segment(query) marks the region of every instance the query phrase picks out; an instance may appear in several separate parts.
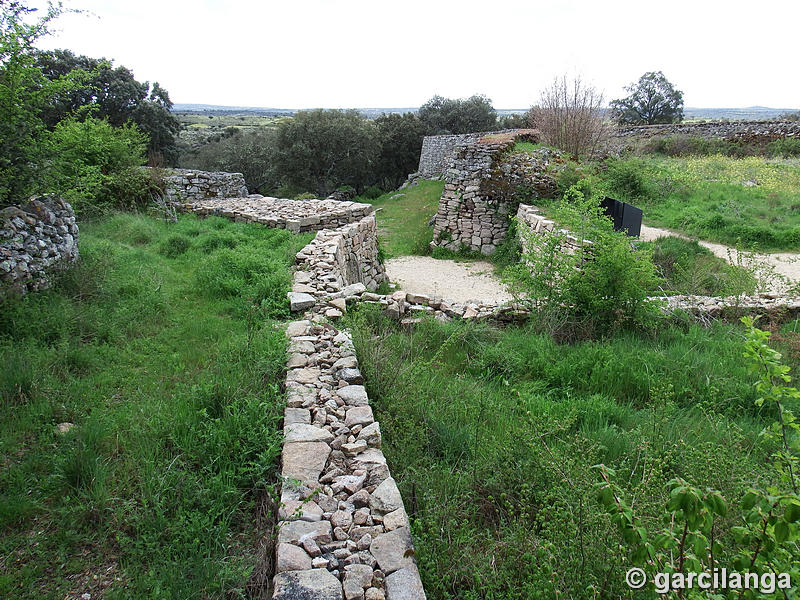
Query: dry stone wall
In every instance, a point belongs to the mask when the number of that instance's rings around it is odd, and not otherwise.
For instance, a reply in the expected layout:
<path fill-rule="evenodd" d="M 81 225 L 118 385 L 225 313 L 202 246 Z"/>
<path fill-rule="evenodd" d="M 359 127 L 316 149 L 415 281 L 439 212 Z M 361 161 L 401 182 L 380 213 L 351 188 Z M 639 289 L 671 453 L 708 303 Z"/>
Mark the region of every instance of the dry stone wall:
<path fill-rule="evenodd" d="M 164 175 L 166 200 L 171 203 L 180 205 L 207 198 L 227 198 L 244 197 L 249 194 L 244 177 L 241 173 L 213 172 L 185 169 L 168 169 Z"/>
<path fill-rule="evenodd" d="M 469 134 L 428 136 L 424 137 L 419 161 L 418 172 L 422 177 L 430 179 L 441 177 L 445 172 L 453 157 L 454 153 L 458 147 L 475 142 L 485 134 L 479 133 L 471 133 Z"/>
<path fill-rule="evenodd" d="M 618 153 L 635 149 L 644 142 L 653 138 L 678 136 L 685 137 L 698 137 L 708 139 L 722 139 L 734 142 L 762 145 L 778 139 L 800 137 L 800 122 L 782 121 L 732 121 L 728 122 L 714 121 L 713 122 L 666 124 L 643 126 L 622 126 L 613 130 L 604 147 L 607 152 Z"/>
<path fill-rule="evenodd" d="M 66 267 L 78 260 L 78 228 L 73 208 L 61 198 L 33 198 L 23 205 L 7 207 L 0 211 L 0 298 L 12 292 L 24 293 L 47 288 L 51 282 L 50 275 L 55 271 Z"/>
<path fill-rule="evenodd" d="M 296 254 L 298 267 L 294 276 L 293 293 L 312 295 L 321 299 L 330 299 L 343 297 L 354 289 L 362 291 L 374 290 L 386 279 L 384 266 L 379 259 L 377 236 L 377 224 L 373 214 L 348 225 L 335 229 L 319 231 L 314 240 Z"/>
<path fill-rule="evenodd" d="M 455 251 L 466 249 L 490 256 L 505 239 L 511 214 L 515 209 L 514 195 L 523 186 L 527 186 L 527 192 L 539 197 L 552 195 L 555 190 L 555 181 L 545 170 L 553 155 L 549 150 L 543 149 L 535 154 L 509 152 L 518 140 L 537 140 L 537 133 L 532 130 L 515 130 L 508 132 L 487 134 L 474 142 L 456 147 L 445 174 L 445 185 L 434 220 L 433 246 Z"/>
<path fill-rule="evenodd" d="M 226 198 L 204 198 L 182 204 L 183 210 L 203 216 L 214 215 L 227 217 L 237 221 L 258 223 L 269 227 L 286 229 L 295 232 L 305 232 L 336 228 L 349 224 L 373 213 L 375 208 L 371 205 L 349 201 L 339 201 L 331 198 L 325 199 L 293 200 L 251 195 L 246 197 Z"/>
<path fill-rule="evenodd" d="M 380 427 L 371 408 L 350 335 L 325 322 L 319 313 L 311 313 L 308 319 L 289 323 L 286 332 L 290 340 L 287 379 L 287 406 L 285 410 L 281 497 L 274 581 L 274 599 L 320 598 L 342 600 L 423 600 L 425 595 L 415 560 L 408 516 L 398 486 L 390 474 L 386 458 L 381 451 L 382 439 Z"/>

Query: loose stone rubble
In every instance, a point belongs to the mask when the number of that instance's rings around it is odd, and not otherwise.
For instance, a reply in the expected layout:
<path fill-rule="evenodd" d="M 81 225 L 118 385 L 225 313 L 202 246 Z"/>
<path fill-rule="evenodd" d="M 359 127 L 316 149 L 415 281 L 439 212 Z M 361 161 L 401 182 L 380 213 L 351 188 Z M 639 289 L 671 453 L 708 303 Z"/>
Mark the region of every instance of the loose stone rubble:
<path fill-rule="evenodd" d="M 257 223 L 274 228 L 281 228 L 296 232 L 318 231 L 324 229 L 336 228 L 349 224 L 373 213 L 375 208 L 371 205 L 349 201 L 339 201 L 331 198 L 325 199 L 293 200 L 251 195 L 246 197 L 224 198 L 205 198 L 185 203 L 182 209 L 201 215 L 215 215 L 227 217 L 236 221 Z"/>
<path fill-rule="evenodd" d="M 78 228 L 73 208 L 63 199 L 52 197 L 33 197 L 24 205 L 6 207 L 0 211 L 0 285 L 0 298 L 14 292 L 21 293 L 44 289 L 50 285 L 52 273 L 73 263 L 79 258 L 78 243 Z"/>
<path fill-rule="evenodd" d="M 325 322 L 319 312 L 308 315 L 312 318 L 289 323 L 286 330 L 289 342 L 286 383 L 287 405 L 285 410 L 281 495 L 273 599 L 320 598 L 335 600 L 424 600 L 425 595 L 415 562 L 408 518 L 397 484 L 391 476 L 383 453 L 380 426 L 373 415 L 350 335 Z"/>

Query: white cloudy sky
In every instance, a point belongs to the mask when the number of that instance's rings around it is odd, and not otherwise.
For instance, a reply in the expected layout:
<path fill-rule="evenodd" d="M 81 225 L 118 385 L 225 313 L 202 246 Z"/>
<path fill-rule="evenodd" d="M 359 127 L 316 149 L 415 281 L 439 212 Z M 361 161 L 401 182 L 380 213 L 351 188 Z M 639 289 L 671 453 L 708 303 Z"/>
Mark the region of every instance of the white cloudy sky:
<path fill-rule="evenodd" d="M 277 2 L 249 0 L 65 0 L 66 5 L 92 14 L 64 16 L 57 23 L 58 32 L 41 45 L 48 48 L 61 47 L 94 57 L 106 57 L 132 69 L 137 79 L 161 82 L 174 102 L 291 108 L 326 107 L 415 107 L 435 94 L 464 98 L 478 92 L 489 96 L 497 108 L 523 108 L 531 105 L 545 86 L 561 73 L 578 74 L 604 91 L 607 100 L 624 96 L 623 87 L 649 70 L 661 70 L 683 92 L 687 107 L 741 107 L 760 105 L 782 108 L 800 108 L 800 80 L 798 76 L 797 24 L 800 20 L 800 0 L 694 0 L 630 1 L 402 0 L 298 0 Z"/>

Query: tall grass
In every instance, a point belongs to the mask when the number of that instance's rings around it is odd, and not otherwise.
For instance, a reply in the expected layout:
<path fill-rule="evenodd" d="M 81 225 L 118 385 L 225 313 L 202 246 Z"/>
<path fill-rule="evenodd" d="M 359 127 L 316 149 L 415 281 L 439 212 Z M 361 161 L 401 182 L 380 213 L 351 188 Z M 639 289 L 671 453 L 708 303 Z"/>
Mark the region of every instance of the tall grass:
<path fill-rule="evenodd" d="M 286 339 L 272 321 L 288 315 L 284 296 L 290 285 L 290 258 L 310 237 L 212 218 L 182 217 L 176 225 L 122 213 L 81 227 L 81 263 L 58 279 L 53 289 L 5 303 L 0 310 L 0 465 L 0 554 L 11 558 L 0 575 L 0 596 L 24 598 L 78 597 L 85 592 L 117 598 L 185 598 L 240 597 L 258 554 L 252 513 L 258 496 L 273 487 L 280 448 L 281 389 Z M 66 421 L 75 425 L 66 435 L 56 433 L 56 426 Z"/>
<path fill-rule="evenodd" d="M 499 330 L 469 323 L 427 321 L 408 332 L 366 308 L 350 318 L 363 373 L 384 435 L 384 449 L 411 515 L 422 575 L 429 598 L 492 598 L 623 597 L 629 592 L 623 581 L 626 561 L 614 528 L 594 500 L 592 465 L 602 462 L 614 468 L 645 520 L 659 518 L 666 500 L 666 481 L 675 476 L 716 488 L 735 498 L 766 471 L 767 455 L 757 436 L 766 420 L 755 408 L 752 383 L 741 358 L 742 332 L 731 326 L 667 328 L 656 338 L 629 332 L 601 341 L 559 346 L 532 327 Z M 722 523 L 719 534 L 724 541 L 731 523 Z"/>

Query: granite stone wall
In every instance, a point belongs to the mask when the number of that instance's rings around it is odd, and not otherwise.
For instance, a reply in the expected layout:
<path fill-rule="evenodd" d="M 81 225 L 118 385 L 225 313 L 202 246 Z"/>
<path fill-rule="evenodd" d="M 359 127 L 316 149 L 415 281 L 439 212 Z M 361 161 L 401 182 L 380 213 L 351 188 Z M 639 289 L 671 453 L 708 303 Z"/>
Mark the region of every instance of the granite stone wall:
<path fill-rule="evenodd" d="M 241 173 L 209 172 L 187 169 L 168 169 L 164 175 L 165 187 L 165 195 L 168 202 L 180 205 L 208 198 L 236 198 L 248 196 L 248 191 L 244 177 Z"/>
<path fill-rule="evenodd" d="M 478 133 L 469 133 L 471 134 L 427 136 L 424 138 L 417 172 L 423 177 L 429 179 L 441 177 L 444 173 L 457 147 L 477 141 L 484 134 Z"/>
<path fill-rule="evenodd" d="M 375 290 L 386 278 L 384 266 L 379 259 L 377 236 L 377 224 L 373 214 L 347 225 L 334 229 L 320 230 L 313 241 L 297 253 L 297 269 L 294 276 L 293 294 L 308 294 L 321 299 L 342 297 L 348 289 Z"/>
<path fill-rule="evenodd" d="M 547 172 L 547 166 L 555 154 L 543 148 L 533 154 L 509 152 L 518 140 L 538 140 L 537 133 L 532 130 L 514 130 L 509 132 L 487 134 L 475 141 L 457 147 L 445 172 L 445 185 L 434 220 L 433 247 L 440 247 L 455 251 L 466 249 L 490 256 L 505 239 L 509 224 L 509 218 L 516 209 L 517 194 L 524 188 L 526 194 L 535 197 L 551 196 L 555 191 L 555 181 Z"/>
<path fill-rule="evenodd" d="M 301 200 L 281 199 L 256 195 L 246 197 L 228 198 L 205 198 L 184 203 L 181 209 L 203 216 L 212 215 L 223 216 L 237 221 L 258 223 L 269 227 L 282 228 L 295 232 L 304 232 L 335 228 L 357 221 L 374 212 L 374 207 L 368 204 L 336 200 L 331 197 L 324 200 L 311 199 Z"/>
<path fill-rule="evenodd" d="M 606 143 L 606 150 L 612 152 L 621 152 L 634 149 L 639 145 L 653 138 L 678 136 L 683 137 L 698 137 L 708 139 L 722 139 L 728 141 L 762 145 L 779 139 L 800 137 L 800 122 L 782 121 L 735 121 L 725 122 L 715 121 L 710 122 L 667 124 L 640 126 L 620 126 L 613 130 Z"/>
<path fill-rule="evenodd" d="M 0 297 L 16 292 L 21 293 L 43 289 L 51 284 L 51 274 L 72 264 L 78 259 L 78 228 L 73 208 L 63 199 L 53 197 L 34 197 L 23 205 L 6 207 L 0 211 Z"/>

